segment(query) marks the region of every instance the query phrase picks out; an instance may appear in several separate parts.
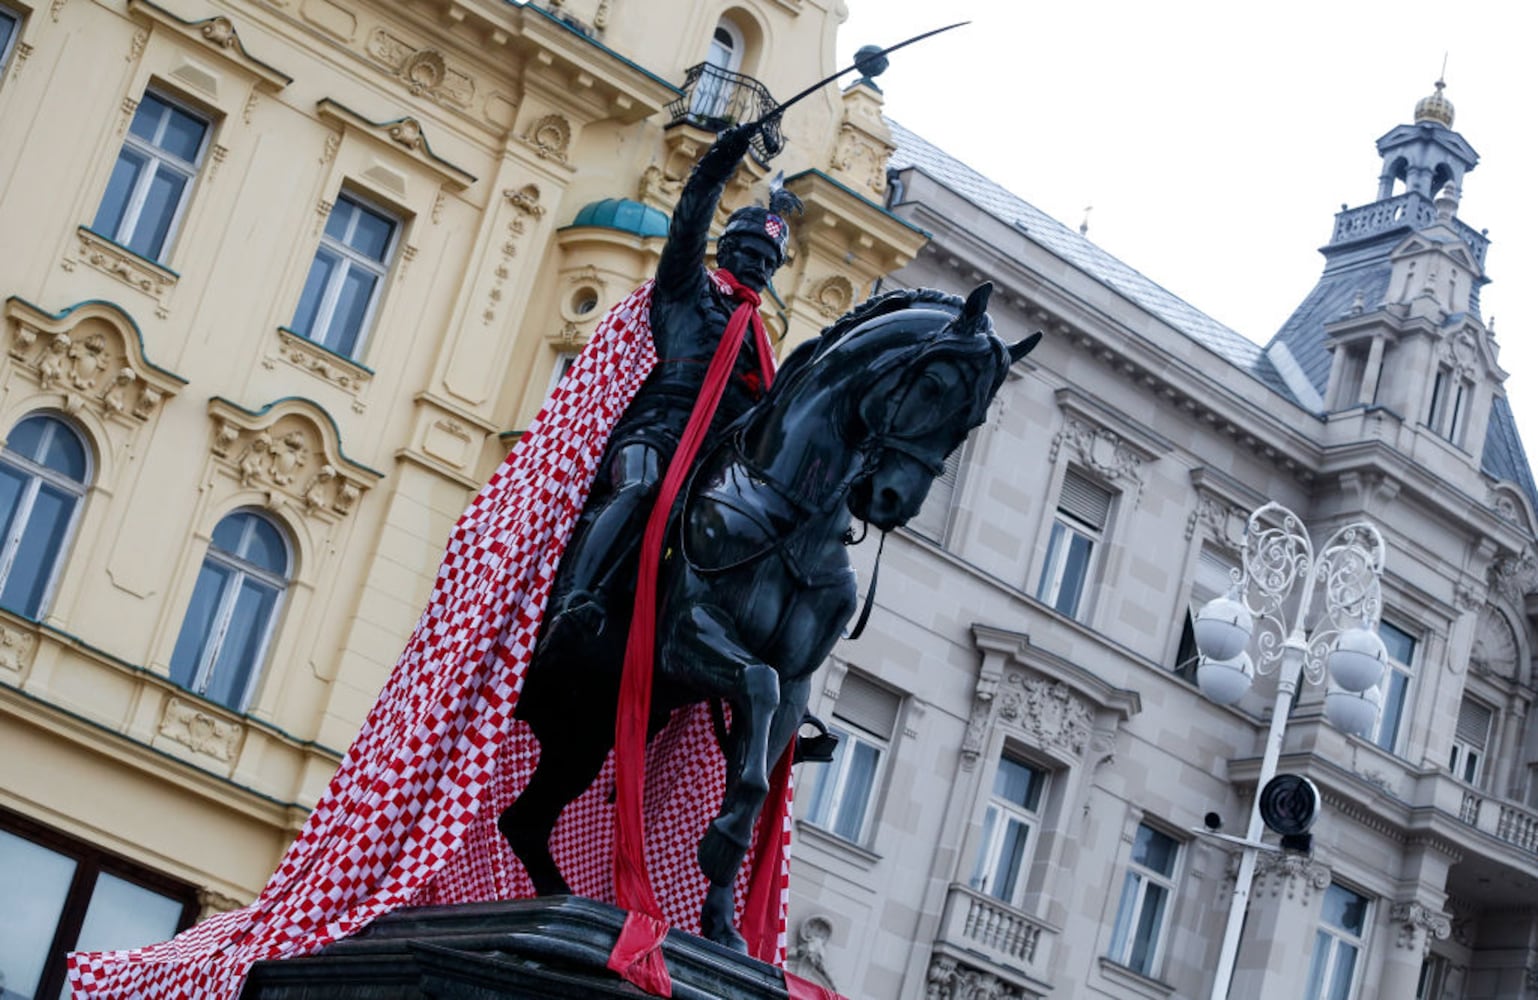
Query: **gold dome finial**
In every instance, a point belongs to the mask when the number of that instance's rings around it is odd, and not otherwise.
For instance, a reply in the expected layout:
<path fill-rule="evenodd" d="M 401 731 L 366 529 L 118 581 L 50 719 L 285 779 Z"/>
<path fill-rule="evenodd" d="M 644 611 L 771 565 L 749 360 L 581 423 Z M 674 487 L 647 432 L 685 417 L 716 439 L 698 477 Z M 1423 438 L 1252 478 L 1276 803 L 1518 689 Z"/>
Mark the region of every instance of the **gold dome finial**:
<path fill-rule="evenodd" d="M 1417 102 L 1414 112 L 1414 120 L 1415 124 L 1428 123 L 1436 123 L 1452 129 L 1454 118 L 1454 106 L 1442 93 L 1445 86 L 1444 80 L 1438 79 L 1435 83 L 1435 92 Z"/>

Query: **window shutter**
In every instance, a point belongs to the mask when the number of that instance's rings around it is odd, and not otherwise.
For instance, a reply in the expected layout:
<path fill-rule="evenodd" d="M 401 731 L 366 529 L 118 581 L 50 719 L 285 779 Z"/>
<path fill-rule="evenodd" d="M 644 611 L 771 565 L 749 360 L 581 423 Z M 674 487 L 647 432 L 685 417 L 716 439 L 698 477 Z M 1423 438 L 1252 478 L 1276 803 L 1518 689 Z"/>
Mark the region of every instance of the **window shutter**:
<path fill-rule="evenodd" d="M 900 700 L 896 694 L 869 681 L 854 673 L 848 673 L 844 678 L 834 712 L 835 716 L 885 740 L 890 740 L 894 732 Z"/>
<path fill-rule="evenodd" d="M 1065 476 L 1062 486 L 1058 506 L 1060 510 L 1096 529 L 1103 529 L 1107 521 L 1112 495 L 1109 491 L 1097 485 L 1075 470 L 1070 469 Z"/>
<path fill-rule="evenodd" d="M 1193 606 L 1199 607 L 1214 598 L 1226 594 L 1233 583 L 1232 571 L 1236 567 L 1231 561 L 1209 549 L 1204 547 L 1201 551 L 1194 575 L 1191 599 Z"/>
<path fill-rule="evenodd" d="M 1491 709 L 1465 698 L 1460 706 L 1456 730 L 1456 737 L 1458 741 L 1479 750 L 1484 750 L 1488 741 L 1493 714 Z"/>

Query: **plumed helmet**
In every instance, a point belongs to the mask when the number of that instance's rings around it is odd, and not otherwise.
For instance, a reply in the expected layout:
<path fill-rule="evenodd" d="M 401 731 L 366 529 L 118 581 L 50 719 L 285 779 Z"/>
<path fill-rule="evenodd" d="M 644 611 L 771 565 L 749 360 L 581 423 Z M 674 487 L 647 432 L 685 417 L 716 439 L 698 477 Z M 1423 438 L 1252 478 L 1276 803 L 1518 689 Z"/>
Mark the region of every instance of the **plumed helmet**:
<path fill-rule="evenodd" d="M 785 216 L 803 211 L 802 202 L 792 193 L 776 185 L 771 192 L 769 207 L 755 206 L 744 207 L 732 213 L 722 234 L 722 239 L 751 235 L 767 240 L 777 249 L 780 265 L 785 261 L 790 230 Z"/>

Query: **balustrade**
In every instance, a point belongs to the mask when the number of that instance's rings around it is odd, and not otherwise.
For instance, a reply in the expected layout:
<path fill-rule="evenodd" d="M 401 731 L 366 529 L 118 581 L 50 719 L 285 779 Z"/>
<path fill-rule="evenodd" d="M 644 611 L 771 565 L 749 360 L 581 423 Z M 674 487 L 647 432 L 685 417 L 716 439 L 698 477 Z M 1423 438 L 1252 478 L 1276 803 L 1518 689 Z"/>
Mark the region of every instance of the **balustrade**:
<path fill-rule="evenodd" d="M 940 935 L 942 941 L 982 955 L 998 965 L 1024 972 L 1038 979 L 1043 979 L 1050 960 L 1050 951 L 1057 932 L 1045 923 L 1019 909 L 962 885 L 956 884 L 950 888 Z"/>

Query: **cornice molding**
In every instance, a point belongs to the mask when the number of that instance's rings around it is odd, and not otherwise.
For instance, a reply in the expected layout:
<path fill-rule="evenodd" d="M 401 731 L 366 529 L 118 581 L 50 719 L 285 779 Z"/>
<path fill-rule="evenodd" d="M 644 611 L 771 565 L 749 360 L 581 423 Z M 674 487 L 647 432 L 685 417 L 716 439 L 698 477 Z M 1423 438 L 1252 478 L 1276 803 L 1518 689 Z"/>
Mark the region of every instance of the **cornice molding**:
<path fill-rule="evenodd" d="M 128 10 L 136 19 L 164 28 L 190 42 L 202 51 L 218 57 L 225 63 L 253 79 L 258 88 L 272 94 L 282 90 L 293 81 L 291 76 L 252 55 L 247 51 L 234 22 L 227 16 L 219 15 L 195 21 L 185 20 L 149 0 L 129 0 Z"/>
<path fill-rule="evenodd" d="M 440 184 L 456 191 L 464 190 L 477 180 L 475 176 L 434 153 L 418 118 L 406 116 L 393 120 L 376 122 L 327 97 L 317 103 L 317 113 L 321 120 L 341 129 L 351 129 L 357 134 L 397 154 L 406 156 L 437 179 Z"/>

